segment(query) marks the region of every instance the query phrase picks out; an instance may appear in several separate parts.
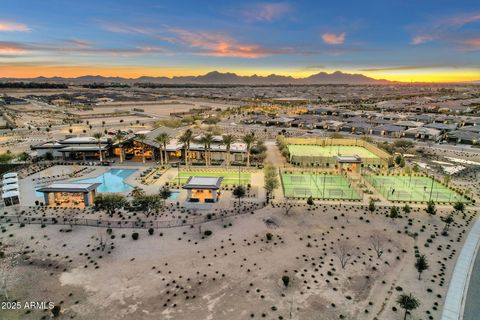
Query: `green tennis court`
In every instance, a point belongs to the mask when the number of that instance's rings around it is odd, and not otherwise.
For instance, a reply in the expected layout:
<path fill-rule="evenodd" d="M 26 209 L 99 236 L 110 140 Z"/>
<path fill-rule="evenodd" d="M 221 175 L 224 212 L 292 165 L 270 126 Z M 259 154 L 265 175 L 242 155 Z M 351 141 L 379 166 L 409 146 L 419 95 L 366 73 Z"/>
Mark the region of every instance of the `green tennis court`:
<path fill-rule="evenodd" d="M 293 156 L 310 157 L 336 157 L 337 155 L 348 156 L 352 156 L 357 155 L 363 158 L 380 158 L 370 151 L 363 147 L 359 146 L 331 146 L 309 145 L 292 144 L 288 146 L 289 153 Z"/>
<path fill-rule="evenodd" d="M 311 197 L 315 199 L 334 199 L 357 200 L 363 199 L 361 193 L 353 188 L 345 176 L 339 175 L 309 174 L 290 174 L 282 173 L 281 176 L 285 197 L 298 198 L 306 198 Z"/>
<path fill-rule="evenodd" d="M 222 185 L 230 185 L 247 184 L 251 184 L 251 173 L 241 173 L 230 171 L 231 172 L 223 171 L 213 171 L 215 172 L 210 171 L 206 172 L 198 171 L 186 171 L 180 172 L 179 177 L 177 176 L 173 181 L 177 182 L 179 179 L 181 184 L 185 184 L 189 177 L 193 176 L 214 177 L 223 177 Z"/>
<path fill-rule="evenodd" d="M 387 199 L 393 201 L 427 202 L 431 200 L 435 202 L 445 202 L 449 203 L 456 202 L 469 202 L 463 196 L 445 186 L 429 177 L 419 176 L 380 176 L 370 175 L 364 177 L 371 185 Z"/>

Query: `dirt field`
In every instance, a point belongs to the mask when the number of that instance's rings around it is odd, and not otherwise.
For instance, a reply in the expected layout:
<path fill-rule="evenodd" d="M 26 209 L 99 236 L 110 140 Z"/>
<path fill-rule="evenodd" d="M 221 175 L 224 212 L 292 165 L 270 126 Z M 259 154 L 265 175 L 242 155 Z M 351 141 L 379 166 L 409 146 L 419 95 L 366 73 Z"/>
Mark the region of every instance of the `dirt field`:
<path fill-rule="evenodd" d="M 9 286 L 11 298 L 21 301 L 51 301 L 62 305 L 62 319 L 239 319 L 403 319 L 403 313 L 394 302 L 400 293 L 412 293 L 420 299 L 421 306 L 413 312 L 414 319 L 438 319 L 455 259 L 467 232 L 470 212 L 465 220 L 457 214 L 447 237 L 441 235 L 444 225 L 439 216 L 452 209 L 430 217 L 421 209 L 415 209 L 407 216 L 393 220 L 384 215 L 390 209 L 380 207 L 373 215 L 360 206 L 322 205 L 311 207 L 302 204 L 293 208 L 286 216 L 283 208 L 267 207 L 252 214 L 210 222 L 200 227 L 156 230 L 152 236 L 142 229 L 136 241 L 131 238 L 132 230 L 113 229 L 114 240 L 101 229 L 74 226 L 72 232 L 60 232 L 70 227 L 2 225 L 5 231 L 0 234 L 0 242 L 22 244 L 28 258 L 16 267 Z M 2 319 L 38 319 L 40 315 L 47 315 L 47 311 L 12 311 L 3 313 Z M 422 274 L 422 281 L 418 281 L 418 274 L 414 267 L 415 247 L 427 256 L 430 268 Z M 378 236 L 384 253 L 378 258 L 372 244 L 372 235 Z M 282 281 L 282 276 L 288 276 L 290 280 L 287 288 Z M 344 252 L 345 266 L 341 266 L 340 252 Z M 101 249 L 99 238 L 106 242 L 105 251 Z M 207 229 L 213 232 L 211 236 L 201 236 Z M 265 224 L 267 217 L 274 223 Z"/>

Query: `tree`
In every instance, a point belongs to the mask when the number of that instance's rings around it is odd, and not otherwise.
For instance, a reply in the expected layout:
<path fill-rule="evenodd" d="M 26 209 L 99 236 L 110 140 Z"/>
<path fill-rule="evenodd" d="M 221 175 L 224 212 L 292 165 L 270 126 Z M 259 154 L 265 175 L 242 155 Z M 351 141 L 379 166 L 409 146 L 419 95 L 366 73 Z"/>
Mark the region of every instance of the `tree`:
<path fill-rule="evenodd" d="M 115 210 L 125 207 L 127 203 L 127 202 L 124 196 L 117 194 L 100 194 L 95 197 L 94 204 L 94 206 L 96 210 L 104 210 L 108 213 L 111 214 L 115 212 Z"/>
<path fill-rule="evenodd" d="M 289 276 L 285 275 L 283 276 L 282 277 L 282 281 L 285 287 L 288 287 L 290 280 Z"/>
<path fill-rule="evenodd" d="M 172 193 L 170 189 L 168 187 L 164 187 L 160 189 L 159 193 L 160 197 L 163 201 L 163 207 L 165 204 L 166 200 L 170 197 Z"/>
<path fill-rule="evenodd" d="M 390 210 L 390 212 L 389 216 L 392 220 L 398 218 L 399 216 L 398 208 L 396 206 L 392 206 Z"/>
<path fill-rule="evenodd" d="M 417 259 L 415 263 L 415 267 L 417 270 L 419 274 L 419 275 L 418 279 L 421 280 L 421 276 L 422 272 L 428 269 L 429 267 L 427 259 L 425 255 L 420 255 Z"/>
<path fill-rule="evenodd" d="M 94 132 L 93 137 L 97 140 L 97 144 L 99 153 L 99 161 L 102 162 L 103 162 L 103 156 L 101 144 L 101 139 L 103 136 L 103 134 L 99 132 L 95 133 Z"/>
<path fill-rule="evenodd" d="M 448 186 L 451 180 L 451 176 L 449 175 L 444 175 L 443 180 L 444 184 L 447 186 Z"/>
<path fill-rule="evenodd" d="M 436 208 L 435 204 L 431 199 L 429 202 L 428 200 L 427 207 L 425 209 L 426 212 L 431 216 L 436 214 Z"/>
<path fill-rule="evenodd" d="M 238 210 L 240 210 L 241 200 L 241 198 L 245 197 L 246 193 L 246 192 L 245 188 L 241 185 L 239 185 L 233 189 L 233 194 L 238 200 Z"/>
<path fill-rule="evenodd" d="M 181 136 L 178 141 L 184 145 L 184 153 L 185 165 L 189 166 L 188 165 L 188 158 L 190 146 L 191 142 L 193 138 L 193 133 L 191 129 L 187 129 Z"/>
<path fill-rule="evenodd" d="M 286 198 L 282 205 L 283 207 L 284 214 L 287 216 L 289 215 L 294 206 L 293 202 L 288 198 Z"/>
<path fill-rule="evenodd" d="M 340 262 L 342 269 L 345 269 L 345 267 L 351 258 L 351 256 L 352 246 L 349 244 L 345 242 L 340 242 L 337 247 L 337 249 L 336 254 Z"/>
<path fill-rule="evenodd" d="M 118 146 L 120 150 L 120 163 L 123 163 L 124 161 L 124 152 L 122 143 L 124 138 L 124 135 L 119 132 L 115 135 L 114 140 L 117 144 L 118 142 Z"/>
<path fill-rule="evenodd" d="M 455 210 L 463 213 L 465 209 L 465 204 L 461 202 L 457 202 L 453 204 L 453 209 Z"/>
<path fill-rule="evenodd" d="M 211 145 L 213 141 L 213 136 L 211 133 L 207 133 L 203 135 L 200 141 L 204 146 L 204 152 L 205 164 L 207 167 L 210 163 L 210 152 Z"/>
<path fill-rule="evenodd" d="M 21 152 L 23 153 L 20 153 L 17 157 L 18 160 L 22 162 L 26 163 L 31 160 L 31 159 L 30 155 L 26 152 Z"/>
<path fill-rule="evenodd" d="M 132 206 L 134 207 L 138 210 L 143 211 L 143 212 L 147 218 L 150 216 L 154 209 L 158 208 L 161 204 L 163 199 L 159 196 L 161 195 L 154 194 L 152 195 L 143 195 L 136 197 L 132 200 Z"/>
<path fill-rule="evenodd" d="M 405 204 L 402 209 L 405 214 L 409 214 L 411 211 L 411 207 L 407 204 Z"/>
<path fill-rule="evenodd" d="M 381 258 L 382 254 L 383 256 L 384 249 L 384 245 L 387 239 L 386 238 L 383 234 L 375 233 L 370 238 L 370 245 L 371 243 L 373 249 L 376 253 L 377 254 L 377 258 Z"/>
<path fill-rule="evenodd" d="M 314 204 L 314 201 L 312 196 L 309 196 L 307 199 L 307 204 L 311 206 L 315 205 Z"/>
<path fill-rule="evenodd" d="M 255 137 L 253 133 L 247 133 L 242 139 L 246 146 L 247 160 L 247 166 L 250 166 L 250 157 L 251 151 L 253 144 L 255 141 Z"/>
<path fill-rule="evenodd" d="M 409 311 L 416 309 L 420 304 L 417 298 L 415 297 L 410 293 L 411 294 L 402 294 L 398 297 L 396 302 L 400 305 L 401 308 L 405 310 L 404 319 L 405 320 Z"/>
<path fill-rule="evenodd" d="M 230 154 L 231 146 L 234 140 L 234 136 L 229 134 L 230 135 L 224 135 L 222 138 L 222 144 L 225 146 L 226 150 L 226 165 L 228 169 L 228 167 L 230 163 Z"/>
<path fill-rule="evenodd" d="M 146 135 L 142 134 L 138 134 L 135 139 L 141 143 L 142 155 L 142 162 L 144 163 L 146 162 L 145 155 L 145 147 Z"/>
<path fill-rule="evenodd" d="M 402 160 L 402 156 L 401 155 L 397 155 L 395 158 L 395 162 L 399 167 L 400 165 Z"/>
<path fill-rule="evenodd" d="M 403 151 L 402 154 L 404 154 L 410 149 L 414 146 L 414 144 L 413 142 L 409 140 L 402 139 L 400 140 L 396 140 L 393 144 L 395 148 L 398 148 L 402 150 Z"/>
<path fill-rule="evenodd" d="M 165 162 L 166 165 L 168 163 L 166 146 L 170 141 L 170 135 L 169 137 L 168 133 L 161 133 L 154 139 L 159 143 L 160 155 L 160 159 L 162 166 Z M 162 155 L 162 150 L 163 148 L 164 155 Z"/>
<path fill-rule="evenodd" d="M 206 133 L 204 136 L 204 142 L 206 145 L 206 151 L 205 149 L 206 155 L 206 162 L 209 164 L 207 165 L 211 165 L 211 145 L 213 141 L 213 135 L 210 133 Z"/>
<path fill-rule="evenodd" d="M 443 235 L 448 235 L 448 231 L 449 231 L 450 224 L 454 222 L 453 214 L 451 212 L 450 214 L 446 216 L 443 220 L 445 223 L 445 225 L 442 232 Z"/>
<path fill-rule="evenodd" d="M 370 198 L 369 203 L 368 210 L 372 213 L 376 210 L 376 206 L 375 201 L 373 198 Z"/>
<path fill-rule="evenodd" d="M 139 187 L 137 186 L 135 186 L 131 192 L 130 193 L 130 194 L 133 198 L 145 195 L 145 191 Z"/>
<path fill-rule="evenodd" d="M 269 203 L 270 197 L 272 192 L 277 188 L 278 188 L 279 184 L 277 169 L 269 162 L 268 161 L 265 165 L 264 170 L 264 188 L 266 189 L 267 195 L 266 202 Z"/>

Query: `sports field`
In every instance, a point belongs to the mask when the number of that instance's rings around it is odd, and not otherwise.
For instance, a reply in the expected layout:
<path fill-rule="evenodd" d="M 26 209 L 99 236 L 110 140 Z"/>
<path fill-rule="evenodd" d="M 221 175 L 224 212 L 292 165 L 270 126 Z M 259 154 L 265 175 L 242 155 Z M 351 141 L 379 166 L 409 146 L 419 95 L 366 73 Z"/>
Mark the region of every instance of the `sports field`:
<path fill-rule="evenodd" d="M 429 177 L 407 176 L 376 176 L 372 175 L 363 177 L 388 200 L 397 201 L 427 202 L 431 200 L 435 202 L 469 202 L 463 196 L 439 183 Z"/>
<path fill-rule="evenodd" d="M 335 157 L 339 155 L 346 156 L 350 156 L 357 155 L 363 158 L 373 158 L 375 159 L 379 157 L 373 153 L 365 148 L 360 146 L 331 146 L 309 145 L 292 144 L 288 145 L 288 149 L 291 156 L 312 157 Z"/>
<path fill-rule="evenodd" d="M 311 196 L 315 199 L 339 199 L 360 200 L 362 197 L 361 193 L 352 188 L 350 183 L 345 176 L 339 175 L 309 174 L 290 174 L 282 173 L 281 176 L 285 197 L 298 198 L 307 198 Z"/>
<path fill-rule="evenodd" d="M 180 172 L 179 176 L 180 178 L 179 180 L 177 175 L 174 180 L 173 178 L 172 182 L 178 182 L 180 179 L 180 184 L 185 184 L 189 177 L 193 176 L 214 177 L 223 177 L 222 185 L 226 185 L 251 184 L 251 177 L 250 173 L 240 173 L 232 171 L 227 172 L 227 171 L 210 172 L 194 171 L 186 171 L 184 172 Z"/>

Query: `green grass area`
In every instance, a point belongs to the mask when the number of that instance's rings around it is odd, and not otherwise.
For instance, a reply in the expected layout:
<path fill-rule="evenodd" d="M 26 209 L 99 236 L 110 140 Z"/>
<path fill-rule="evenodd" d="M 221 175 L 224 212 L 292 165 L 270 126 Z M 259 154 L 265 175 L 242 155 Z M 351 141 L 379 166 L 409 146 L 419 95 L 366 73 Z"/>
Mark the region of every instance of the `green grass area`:
<path fill-rule="evenodd" d="M 190 171 L 187 172 L 180 172 L 179 177 L 180 175 L 180 184 L 185 184 L 189 177 L 193 176 L 214 177 L 223 177 L 222 185 L 238 185 L 240 180 L 240 184 L 251 184 L 251 173 L 240 173 L 231 171 L 229 172 L 222 171 L 214 172 Z M 172 181 L 174 182 L 178 182 L 178 176 Z"/>
<path fill-rule="evenodd" d="M 435 202 L 444 202 L 451 203 L 460 201 L 461 202 L 469 202 L 463 196 L 445 186 L 429 177 L 417 176 L 364 176 L 365 180 L 369 182 L 372 186 L 386 198 L 391 201 L 426 202 L 432 200 Z"/>
<path fill-rule="evenodd" d="M 338 155 L 347 156 L 359 155 L 362 158 L 379 158 L 375 154 L 363 147 L 357 146 L 331 146 L 309 145 L 303 145 L 293 144 L 288 146 L 288 150 L 292 156 L 319 157 L 334 157 Z"/>
<path fill-rule="evenodd" d="M 289 174 L 283 173 L 281 176 L 285 197 L 298 198 L 307 198 L 311 196 L 315 199 L 331 199 L 360 200 L 362 197 L 361 193 L 354 189 L 345 176 L 341 175 L 308 174 Z"/>

